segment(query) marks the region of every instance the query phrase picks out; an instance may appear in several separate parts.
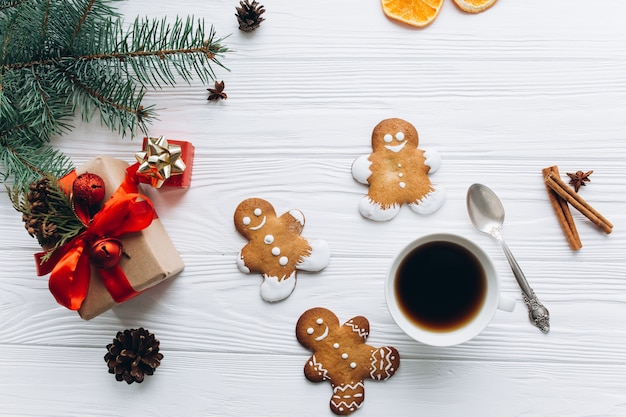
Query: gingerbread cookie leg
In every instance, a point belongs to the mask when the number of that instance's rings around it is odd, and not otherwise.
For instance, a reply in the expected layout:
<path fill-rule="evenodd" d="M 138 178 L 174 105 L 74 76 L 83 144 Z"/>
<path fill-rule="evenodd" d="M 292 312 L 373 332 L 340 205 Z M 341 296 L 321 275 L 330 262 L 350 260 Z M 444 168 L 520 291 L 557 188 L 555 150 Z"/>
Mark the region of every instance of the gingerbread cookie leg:
<path fill-rule="evenodd" d="M 281 279 L 263 274 L 263 282 L 260 289 L 261 296 L 265 301 L 272 302 L 280 301 L 288 297 L 293 291 L 296 285 L 296 280 L 295 271 L 289 276 Z"/>
<path fill-rule="evenodd" d="M 379 221 L 385 221 L 390 220 L 396 216 L 400 210 L 400 204 L 393 204 L 386 208 L 384 208 L 381 204 L 374 201 L 368 196 L 363 197 L 359 204 L 359 210 L 362 215 L 367 218 L 372 220 Z"/>
<path fill-rule="evenodd" d="M 433 190 L 417 201 L 408 205 L 414 211 L 419 214 L 430 214 L 438 210 L 443 204 L 446 198 L 446 193 L 445 188 L 434 184 L 432 184 Z"/>

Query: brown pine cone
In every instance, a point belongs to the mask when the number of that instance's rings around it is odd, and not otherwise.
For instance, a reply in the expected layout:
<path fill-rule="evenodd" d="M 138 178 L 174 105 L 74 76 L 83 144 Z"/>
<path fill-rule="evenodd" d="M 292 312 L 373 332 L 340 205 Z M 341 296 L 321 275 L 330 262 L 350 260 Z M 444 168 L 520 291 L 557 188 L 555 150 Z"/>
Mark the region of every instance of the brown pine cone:
<path fill-rule="evenodd" d="M 49 180 L 46 176 L 39 180 L 34 182 L 29 185 L 29 191 L 26 197 L 28 204 L 28 212 L 23 214 L 22 218 L 26 229 L 30 236 L 36 237 L 40 245 L 45 248 L 52 248 L 61 238 L 56 226 L 48 220 L 42 220 L 42 216 L 50 212 L 50 206 L 48 201 L 49 189 Z"/>
<path fill-rule="evenodd" d="M 152 375 L 159 365 L 164 356 L 159 352 L 159 342 L 153 334 L 143 328 L 138 329 L 129 329 L 118 332 L 112 343 L 107 345 L 107 352 L 104 357 L 109 369 L 108 372 L 115 375 L 116 381 L 124 381 L 128 384 L 135 382 L 139 383 L 143 382 L 145 375 Z"/>
<path fill-rule="evenodd" d="M 236 16 L 239 23 L 239 29 L 245 32 L 251 32 L 260 26 L 261 22 L 265 20 L 261 15 L 265 12 L 264 6 L 257 4 L 259 3 L 255 0 L 250 3 L 249 0 L 240 1 L 240 7 L 236 7 Z"/>

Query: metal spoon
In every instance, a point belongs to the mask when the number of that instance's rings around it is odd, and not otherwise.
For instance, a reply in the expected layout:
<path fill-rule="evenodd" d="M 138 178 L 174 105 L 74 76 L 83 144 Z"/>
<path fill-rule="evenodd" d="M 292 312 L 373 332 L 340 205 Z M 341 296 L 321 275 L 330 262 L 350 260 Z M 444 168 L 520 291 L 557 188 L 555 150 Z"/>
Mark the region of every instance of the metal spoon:
<path fill-rule="evenodd" d="M 467 194 L 467 208 L 469 216 L 475 228 L 480 231 L 488 234 L 495 238 L 500 244 L 512 269 L 514 275 L 522 291 L 523 298 L 528 308 L 531 322 L 544 333 L 548 333 L 550 328 L 549 321 L 549 311 L 540 303 L 526 279 L 521 269 L 507 245 L 503 239 L 501 230 L 504 220 L 505 215 L 503 205 L 497 196 L 491 189 L 484 185 L 480 184 L 474 184 L 469 187 Z"/>

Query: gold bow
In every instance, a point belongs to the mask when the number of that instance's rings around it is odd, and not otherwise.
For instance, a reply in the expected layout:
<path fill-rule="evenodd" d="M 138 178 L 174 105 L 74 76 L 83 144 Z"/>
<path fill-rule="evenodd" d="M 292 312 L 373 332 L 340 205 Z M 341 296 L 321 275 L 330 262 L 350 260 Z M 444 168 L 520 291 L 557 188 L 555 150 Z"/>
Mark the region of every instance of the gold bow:
<path fill-rule="evenodd" d="M 170 145 L 164 136 L 156 138 L 148 137 L 145 151 L 137 152 L 135 155 L 136 161 L 140 164 L 137 170 L 138 173 L 150 179 L 151 185 L 156 188 L 160 188 L 167 179 L 174 175 L 181 175 L 186 168 L 185 164 L 181 157 L 182 153 L 181 146 L 172 144 Z"/>

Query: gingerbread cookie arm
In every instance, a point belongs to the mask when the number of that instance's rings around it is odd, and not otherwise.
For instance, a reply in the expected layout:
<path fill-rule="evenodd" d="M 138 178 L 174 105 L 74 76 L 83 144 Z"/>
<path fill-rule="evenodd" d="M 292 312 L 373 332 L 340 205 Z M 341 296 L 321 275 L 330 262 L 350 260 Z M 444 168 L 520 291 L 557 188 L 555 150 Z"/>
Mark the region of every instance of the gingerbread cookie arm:
<path fill-rule="evenodd" d="M 395 348 L 389 346 L 385 346 L 380 348 L 372 348 L 370 360 L 370 370 L 369 377 L 374 380 L 386 380 L 395 374 L 400 364 L 400 356 L 398 352 Z"/>
<path fill-rule="evenodd" d="M 346 322 L 342 326 L 343 332 L 349 335 L 350 338 L 356 343 L 362 343 L 366 340 L 369 335 L 370 327 L 368 319 L 362 316 L 356 316 Z"/>
<path fill-rule="evenodd" d="M 252 258 L 246 255 L 250 255 L 250 249 L 249 245 L 244 246 L 237 256 L 236 263 L 241 272 L 249 273 L 253 270 L 257 270 L 251 265 L 246 263 L 246 259 L 250 259 Z"/>
<path fill-rule="evenodd" d="M 435 149 L 424 149 L 423 154 L 425 159 L 424 164 L 429 167 L 428 173 L 430 174 L 434 173 L 440 168 L 441 164 L 441 156 L 439 152 Z"/>
<path fill-rule="evenodd" d="M 293 209 L 288 212 L 281 215 L 278 219 L 281 225 L 290 231 L 288 232 L 300 234 L 304 228 L 305 220 L 304 215 L 301 211 L 296 209 Z"/>
<path fill-rule="evenodd" d="M 319 382 L 324 381 L 329 379 L 328 374 L 328 370 L 324 368 L 323 364 L 317 360 L 316 356 L 312 355 L 306 363 L 304 368 L 304 372 L 305 376 L 309 381 L 314 382 Z"/>
<path fill-rule="evenodd" d="M 319 271 L 327 266 L 330 261 L 330 249 L 328 243 L 324 240 L 308 240 L 311 249 L 309 254 L 302 257 L 296 267 L 300 270 L 309 271 Z"/>
<path fill-rule="evenodd" d="M 353 162 L 351 170 L 353 176 L 355 180 L 363 184 L 368 185 L 368 178 L 371 176 L 372 172 L 370 169 L 372 163 L 369 159 L 370 155 L 364 155 L 359 157 Z"/>

